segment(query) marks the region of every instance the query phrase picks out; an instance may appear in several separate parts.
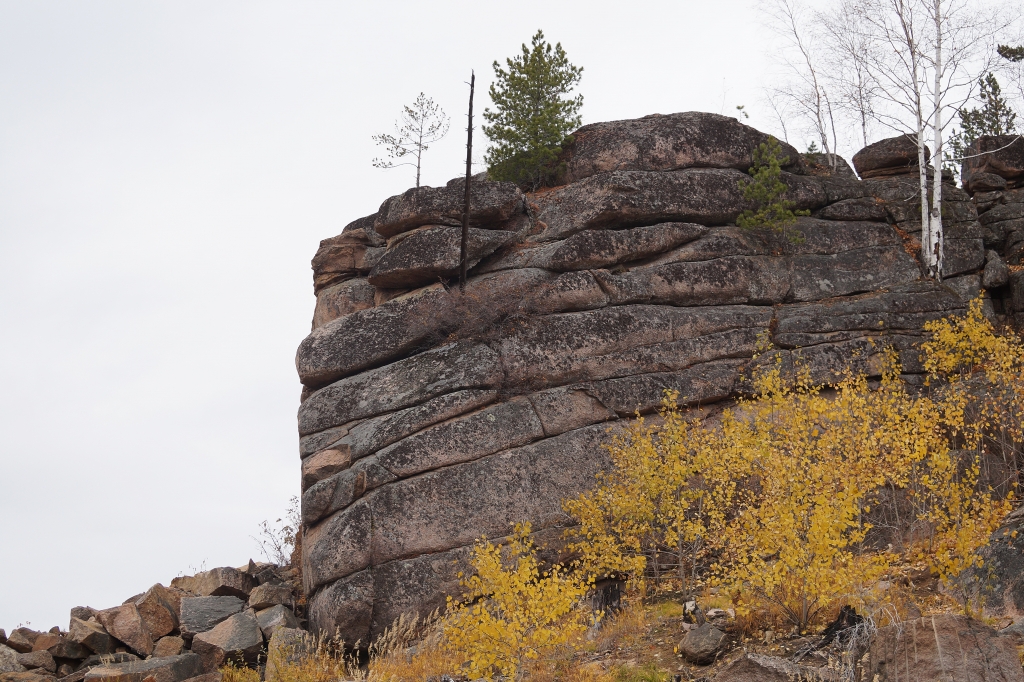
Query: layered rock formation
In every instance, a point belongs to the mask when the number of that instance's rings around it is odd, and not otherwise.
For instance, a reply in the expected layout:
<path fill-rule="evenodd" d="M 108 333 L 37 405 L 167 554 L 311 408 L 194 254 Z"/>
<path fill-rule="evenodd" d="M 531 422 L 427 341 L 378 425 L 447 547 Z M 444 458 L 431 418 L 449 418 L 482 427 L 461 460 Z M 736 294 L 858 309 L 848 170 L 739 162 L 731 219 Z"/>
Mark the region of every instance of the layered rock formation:
<path fill-rule="evenodd" d="M 670 389 L 684 406 L 720 405 L 739 393 L 760 335 L 767 334 L 787 367 L 799 361 L 825 382 L 850 363 L 868 372 L 875 370 L 874 355 L 886 344 L 898 349 L 909 379 L 922 370 L 916 348 L 925 322 L 960 311 L 980 291 L 987 264 L 1006 255 L 988 240 L 970 196 L 950 184 L 945 190 L 947 278 L 942 285 L 922 278 L 918 259 L 920 224 L 916 163 L 898 140 L 857 157 L 870 162 L 863 182 L 840 158 L 834 168 L 819 156 L 803 157 L 786 145 L 788 197 L 811 214 L 795 224 L 799 244 L 770 233 L 742 230 L 733 223 L 747 206 L 740 188 L 754 148 L 768 136 L 727 117 L 686 113 L 586 126 L 565 154 L 566 184 L 525 195 L 510 183 L 473 182 L 469 277 L 464 294 L 448 287 L 456 270 L 463 181 L 409 190 L 322 243 L 313 263 L 317 299 L 313 331 L 300 345 L 295 362 L 304 388 L 298 416 L 303 489 L 303 571 L 311 626 L 367 643 L 404 611 L 430 612 L 458 589 L 458 572 L 475 538 L 506 536 L 513 521 L 530 520 L 541 539 L 555 542 L 568 522 L 560 503 L 590 486 L 607 461 L 602 445 L 621 421 L 656 409 Z M 1024 298 L 1007 294 L 991 312 L 1011 315 Z"/>

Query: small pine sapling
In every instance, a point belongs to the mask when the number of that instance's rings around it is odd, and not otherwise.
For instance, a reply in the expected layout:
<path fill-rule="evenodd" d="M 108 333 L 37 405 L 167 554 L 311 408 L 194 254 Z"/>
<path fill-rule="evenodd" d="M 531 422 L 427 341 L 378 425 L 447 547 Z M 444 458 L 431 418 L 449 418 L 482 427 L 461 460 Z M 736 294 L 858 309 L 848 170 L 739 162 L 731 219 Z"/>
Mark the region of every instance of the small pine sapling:
<path fill-rule="evenodd" d="M 809 211 L 801 210 L 794 211 L 794 202 L 783 198 L 789 187 L 782 181 L 782 166 L 789 163 L 789 156 L 782 156 L 781 146 L 776 138 L 770 136 L 768 140 L 753 150 L 753 164 L 749 171 L 752 178 L 740 182 L 744 198 L 755 205 L 756 209 L 747 209 L 740 214 L 736 222 L 739 227 L 751 230 L 767 230 L 787 238 L 790 243 L 798 244 L 804 241 L 803 235 L 790 227 L 796 222 L 797 216 L 809 215 Z"/>
<path fill-rule="evenodd" d="M 395 123 L 396 134 L 379 134 L 371 137 L 379 145 L 384 145 L 388 154 L 388 159 L 374 158 L 373 163 L 375 168 L 390 169 L 407 165 L 416 167 L 416 187 L 420 186 L 422 156 L 431 144 L 440 140 L 446 135 L 449 129 L 449 118 L 441 108 L 422 92 L 417 97 L 412 106 L 405 106 L 401 115 L 401 120 Z M 407 157 L 415 160 L 401 161 Z"/>

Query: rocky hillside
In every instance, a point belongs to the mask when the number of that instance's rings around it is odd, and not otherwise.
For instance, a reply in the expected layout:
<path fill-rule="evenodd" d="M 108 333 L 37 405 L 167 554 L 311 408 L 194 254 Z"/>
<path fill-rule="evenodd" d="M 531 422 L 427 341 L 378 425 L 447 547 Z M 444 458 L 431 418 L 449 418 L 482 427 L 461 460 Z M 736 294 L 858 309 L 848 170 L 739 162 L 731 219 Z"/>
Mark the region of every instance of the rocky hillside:
<path fill-rule="evenodd" d="M 1024 194 L 1024 160 L 1004 149 L 997 163 L 964 171 L 974 198 L 945 179 L 946 278 L 942 284 L 923 279 L 918 258 L 920 231 L 916 155 L 904 139 L 885 140 L 860 151 L 853 160 L 860 179 L 841 158 L 833 170 L 823 156 L 802 156 L 786 145 L 788 198 L 812 214 L 796 222 L 797 241 L 740 229 L 733 223 L 747 205 L 740 188 L 754 148 L 768 136 L 729 118 L 701 112 L 586 125 L 564 155 L 566 184 L 525 195 L 510 183 L 473 181 L 468 280 L 464 294 L 448 288 L 457 271 L 464 180 L 409 190 L 322 243 L 313 261 L 316 302 L 312 332 L 297 349 L 296 365 L 304 388 L 298 415 L 302 469 L 302 571 L 312 627 L 342 634 L 348 642 L 372 639 L 404 611 L 430 612 L 458 589 L 457 573 L 475 538 L 505 536 L 512 522 L 530 519 L 541 541 L 556 541 L 567 521 L 560 501 L 587 488 L 607 461 L 601 444 L 618 421 L 656 410 L 670 388 L 685 406 L 711 407 L 737 395 L 761 334 L 766 334 L 788 367 L 798 359 L 820 380 L 829 380 L 849 362 L 870 373 L 882 344 L 898 349 L 909 382 L 922 370 L 915 348 L 926 322 L 960 310 L 986 288 L 991 316 L 1024 322 Z"/>

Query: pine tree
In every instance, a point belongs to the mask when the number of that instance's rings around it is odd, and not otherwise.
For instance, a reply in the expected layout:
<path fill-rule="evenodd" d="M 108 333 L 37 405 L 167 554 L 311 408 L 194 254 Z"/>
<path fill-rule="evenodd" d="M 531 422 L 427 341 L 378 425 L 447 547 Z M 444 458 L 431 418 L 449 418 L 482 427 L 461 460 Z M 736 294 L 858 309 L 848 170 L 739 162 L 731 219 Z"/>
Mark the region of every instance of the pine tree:
<path fill-rule="evenodd" d="M 496 110 L 485 109 L 483 115 L 488 124 L 482 129 L 492 142 L 485 158 L 488 164 L 490 177 L 497 180 L 508 180 L 532 190 L 551 180 L 557 173 L 556 162 L 563 146 L 570 141 L 569 133 L 581 125 L 579 113 L 583 103 L 583 96 L 567 97 L 580 80 L 583 69 L 570 63 L 560 43 L 553 46 L 545 41 L 543 32 L 539 30 L 532 38 L 532 48 L 522 44 L 522 54 L 506 60 L 507 70 L 502 68 L 496 60 L 493 64 L 496 79 L 488 91 Z"/>
<path fill-rule="evenodd" d="M 782 156 L 781 146 L 776 138 L 769 136 L 768 140 L 753 150 L 753 165 L 749 170 L 752 179 L 740 181 L 744 198 L 757 206 L 756 210 L 745 210 L 738 217 L 736 223 L 739 227 L 746 229 L 768 229 L 777 234 L 784 236 L 792 243 L 802 243 L 803 235 L 790 228 L 798 216 L 809 215 L 809 211 L 794 211 L 794 202 L 783 199 L 788 187 L 782 180 L 781 166 L 789 162 L 788 156 Z"/>
<path fill-rule="evenodd" d="M 1002 96 L 1000 86 L 994 74 L 990 73 L 979 79 L 981 108 L 961 109 L 958 113 L 960 121 L 960 129 L 951 136 L 950 141 L 951 154 L 947 155 L 947 167 L 957 172 L 970 144 L 981 135 L 1002 135 L 1014 132 L 1016 127 L 1016 114 Z"/>
<path fill-rule="evenodd" d="M 401 124 L 395 123 L 396 135 L 386 133 L 372 136 L 373 140 L 379 145 L 384 145 L 388 152 L 389 159 L 374 158 L 373 167 L 389 169 L 405 165 L 416 167 L 416 187 L 420 186 L 422 154 L 429 149 L 429 145 L 443 138 L 449 130 L 449 119 L 443 110 L 421 91 L 412 106 L 404 106 L 401 118 Z M 415 160 L 400 161 L 407 157 Z"/>

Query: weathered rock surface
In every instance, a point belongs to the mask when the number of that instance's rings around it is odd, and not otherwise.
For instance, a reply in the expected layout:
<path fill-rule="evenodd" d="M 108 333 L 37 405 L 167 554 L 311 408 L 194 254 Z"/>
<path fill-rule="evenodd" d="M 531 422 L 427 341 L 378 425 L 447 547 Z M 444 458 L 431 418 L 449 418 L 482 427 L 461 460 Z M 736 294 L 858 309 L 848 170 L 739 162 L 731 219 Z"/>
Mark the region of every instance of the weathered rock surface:
<path fill-rule="evenodd" d="M 91 669 L 85 676 L 86 682 L 140 682 L 152 678 L 152 682 L 183 682 L 200 674 L 201 670 L 200 657 L 193 653 L 180 654 L 182 655 L 99 666 Z"/>
<path fill-rule="evenodd" d="M 152 654 L 153 648 L 153 638 L 141 617 L 135 604 L 131 603 L 121 606 L 101 611 L 96 615 L 100 623 L 108 633 L 125 644 L 134 652 L 142 656 L 148 656 Z"/>
<path fill-rule="evenodd" d="M 84 646 L 96 654 L 105 654 L 112 653 L 117 645 L 115 641 L 97 621 L 85 621 L 72 615 L 68 635 L 70 640 Z"/>
<path fill-rule="evenodd" d="M 208 631 L 224 620 L 242 611 L 246 603 L 237 597 L 229 596 L 211 597 L 189 597 L 182 599 L 180 620 L 182 633 L 189 636 Z"/>
<path fill-rule="evenodd" d="M 767 140 L 768 136 L 730 117 L 704 112 L 686 112 L 666 115 L 655 114 L 638 119 L 596 123 L 585 126 L 573 134 L 573 140 L 564 151 L 561 160 L 565 165 L 565 183 L 574 183 L 596 174 L 620 170 L 669 171 L 690 168 L 730 168 L 745 172 L 753 164 L 752 151 Z M 783 155 L 788 156 L 790 166 L 797 164 L 801 155 L 787 143 L 781 143 Z"/>
<path fill-rule="evenodd" d="M 419 229 L 403 237 L 401 241 L 387 249 L 367 276 L 368 283 L 374 287 L 387 288 L 416 288 L 458 275 L 460 267 L 461 228 L 437 226 Z M 513 233 L 470 228 L 467 237 L 467 267 L 472 268 L 484 257 L 489 255 L 515 237 Z"/>
<path fill-rule="evenodd" d="M 175 636 L 167 636 L 159 638 L 154 646 L 153 657 L 163 657 L 176 656 L 182 653 L 185 647 L 185 642 L 183 638 Z"/>
<path fill-rule="evenodd" d="M 17 672 L 24 672 L 25 668 L 18 661 L 18 652 L 3 644 L 0 644 L 0 673 Z"/>
<path fill-rule="evenodd" d="M 253 590 L 249 597 L 249 607 L 257 611 L 277 605 L 285 605 L 290 604 L 293 600 L 292 588 L 288 585 L 278 585 L 267 583 L 259 586 Z"/>
<path fill-rule="evenodd" d="M 292 610 L 283 605 L 276 605 L 269 608 L 264 609 L 256 613 L 258 626 L 263 635 L 264 639 L 269 640 L 277 629 L 282 628 L 296 628 L 298 623 Z"/>
<path fill-rule="evenodd" d="M 234 596 L 245 600 L 256 585 L 255 579 L 247 573 L 231 567 L 220 567 L 188 577 L 175 578 L 172 582 L 172 586 L 200 596 Z"/>
<path fill-rule="evenodd" d="M 390 198 L 381 205 L 372 228 L 386 239 L 424 225 L 461 225 L 464 202 L 464 184 L 455 179 L 444 188 L 422 187 L 411 189 L 401 195 Z M 473 182 L 471 186 L 470 227 L 499 228 L 522 208 L 523 195 L 514 184 L 506 182 Z"/>
<path fill-rule="evenodd" d="M 42 634 L 29 628 L 19 627 L 12 631 L 7 640 L 6 645 L 17 652 L 22 653 L 26 653 L 32 651 L 35 640 Z"/>
<path fill-rule="evenodd" d="M 853 165 L 860 177 L 865 179 L 869 178 L 896 175 L 904 175 L 918 172 L 919 160 L 917 144 L 913 137 L 905 134 L 897 137 L 885 139 L 867 146 L 853 156 Z M 925 154 L 926 159 L 930 157 L 930 151 L 926 149 Z"/>
<path fill-rule="evenodd" d="M 969 186 L 975 183 L 975 177 L 980 174 L 991 174 L 1004 179 L 1008 188 L 1020 187 L 1024 182 L 1024 139 L 1019 135 L 1006 135 L 998 136 L 982 135 L 970 144 L 965 153 L 965 159 L 962 166 L 962 175 Z M 1001 189 L 990 182 L 985 185 L 989 189 Z M 980 187 L 971 187 L 972 191 L 988 191 Z"/>
<path fill-rule="evenodd" d="M 56 663 L 53 656 L 49 652 L 43 650 L 26 653 L 21 653 L 16 655 L 16 662 L 24 668 L 29 670 L 39 668 L 52 673 L 56 672 Z"/>
<path fill-rule="evenodd" d="M 680 653 L 690 662 L 703 665 L 713 661 L 725 638 L 725 634 L 708 622 L 688 631 L 679 643 L 678 648 Z"/>
<path fill-rule="evenodd" d="M 797 664 L 782 658 L 760 654 L 748 653 L 731 663 L 714 677 L 715 682 L 791 682 L 795 680 L 805 680 L 809 682 L 837 682 L 841 679 L 839 674 L 824 668 L 818 668 Z"/>
<path fill-rule="evenodd" d="M 879 348 L 894 347 L 908 375 L 923 373 L 918 347 L 927 322 L 961 311 L 985 284 L 1006 293 L 1004 314 L 1024 314 L 1024 277 L 1012 271 L 1001 286 L 996 257 L 1013 267 L 1007 244 L 1024 251 L 1024 190 L 990 191 L 981 202 L 945 183 L 943 209 L 947 246 L 943 284 L 922 279 L 916 148 L 902 140 L 887 140 L 857 154 L 859 181 L 845 162 L 795 154 L 782 178 L 796 207 L 814 212 L 789 226 L 794 240 L 767 231 L 741 229 L 733 223 L 747 205 L 741 188 L 754 147 L 767 137 L 731 119 L 706 114 L 678 114 L 587 126 L 564 152 L 566 184 L 524 195 L 510 185 L 475 183 L 473 233 L 502 245 L 470 268 L 465 294 L 446 287 L 454 264 L 431 252 L 439 235 L 455 235 L 461 219 L 462 180 L 389 198 L 373 218 L 361 219 L 318 260 L 319 272 L 350 278 L 321 287 L 317 311 L 327 310 L 329 292 L 360 289 L 360 304 L 332 304 L 296 352 L 296 367 L 304 387 L 298 417 L 302 466 L 303 575 L 311 627 L 367 644 L 403 612 L 429 613 L 458 587 L 457 573 L 477 537 L 506 537 L 511 523 L 526 519 L 555 547 L 567 522 L 561 500 L 589 487 L 609 460 L 601 445 L 624 419 L 657 410 L 670 390 L 684 407 L 732 400 L 750 371 L 759 335 L 776 347 L 757 362 L 780 362 L 786 373 L 806 368 L 816 381 L 834 381 L 846 370 L 877 372 Z M 335 246 L 356 243 L 387 250 L 368 277 Z M 452 238 L 438 253 L 454 253 Z"/>
<path fill-rule="evenodd" d="M 323 288 L 317 294 L 317 301 L 313 317 L 312 328 L 316 329 L 333 320 L 374 306 L 375 288 L 367 282 L 366 278 L 353 278 Z"/>
<path fill-rule="evenodd" d="M 866 676 L 884 682 L 899 680 L 910 682 L 944 680 L 955 682 L 995 681 L 1024 682 L 1024 673 L 1012 641 L 979 622 L 955 615 L 935 615 L 880 629 L 874 638 L 870 651 L 871 669 Z"/>
<path fill-rule="evenodd" d="M 201 658 L 203 671 L 212 672 L 228 661 L 254 663 L 259 654 L 264 640 L 255 615 L 250 609 L 229 617 L 210 630 L 196 635 L 192 643 L 192 651 Z"/>
<path fill-rule="evenodd" d="M 175 600 L 167 589 L 160 584 L 156 584 L 134 602 L 141 618 L 152 637 L 157 638 L 167 635 L 178 628 L 178 615 L 175 606 Z"/>

